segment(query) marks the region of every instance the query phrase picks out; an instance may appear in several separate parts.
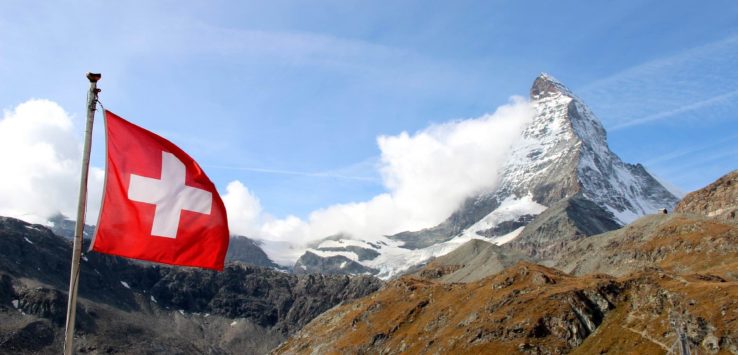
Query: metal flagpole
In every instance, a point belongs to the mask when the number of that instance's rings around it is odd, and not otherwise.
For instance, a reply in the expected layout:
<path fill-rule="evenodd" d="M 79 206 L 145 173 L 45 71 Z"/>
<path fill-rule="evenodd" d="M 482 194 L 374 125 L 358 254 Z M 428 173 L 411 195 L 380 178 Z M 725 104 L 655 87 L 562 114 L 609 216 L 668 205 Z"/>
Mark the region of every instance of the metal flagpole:
<path fill-rule="evenodd" d="M 64 355 L 72 355 L 73 340 L 75 321 L 80 260 L 83 241 L 83 233 L 85 222 L 85 215 L 87 195 L 87 186 L 92 134 L 93 124 L 97 101 L 98 94 L 101 90 L 97 88 L 97 81 L 101 79 L 101 74 L 87 73 L 86 75 L 90 83 L 90 87 L 87 100 L 87 117 L 82 162 L 77 215 L 71 266 L 66 323 L 64 349 Z"/>

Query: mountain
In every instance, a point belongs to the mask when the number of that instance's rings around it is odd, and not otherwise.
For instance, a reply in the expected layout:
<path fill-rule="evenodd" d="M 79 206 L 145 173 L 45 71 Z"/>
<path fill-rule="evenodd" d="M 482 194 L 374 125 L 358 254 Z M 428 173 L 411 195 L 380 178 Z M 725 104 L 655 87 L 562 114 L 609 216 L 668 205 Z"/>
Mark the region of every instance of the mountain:
<path fill-rule="evenodd" d="M 419 272 L 392 280 L 376 293 L 333 308 L 316 318 L 273 351 L 278 354 L 335 353 L 411 353 L 630 354 L 692 353 L 719 354 L 738 353 L 738 225 L 721 213 L 710 213 L 726 206 L 725 196 L 731 196 L 738 189 L 731 179 L 723 178 L 680 202 L 680 207 L 698 200 L 703 215 L 688 213 L 654 214 L 643 217 L 620 229 L 584 238 L 562 240 L 552 267 L 531 263 L 525 256 L 514 259 L 505 247 L 477 240 L 468 242 L 452 252 L 433 260 Z M 708 195 L 721 197 L 713 200 L 695 198 Z"/>
<path fill-rule="evenodd" d="M 226 256 L 226 261 L 237 261 L 258 266 L 273 268 L 280 268 L 280 266 L 273 262 L 261 248 L 259 242 L 244 236 L 231 236 L 230 238 L 228 250 Z"/>
<path fill-rule="evenodd" d="M 472 239 L 481 239 L 500 245 L 509 243 L 511 248 L 535 258 L 554 257 L 562 240 L 575 239 L 612 230 L 632 221 L 638 217 L 664 208 L 671 209 L 678 199 L 648 173 L 642 165 L 625 163 L 609 149 L 605 129 L 585 103 L 562 84 L 549 75 L 541 74 L 533 83 L 529 97 L 535 110 L 535 116 L 523 131 L 501 171 L 496 188 L 470 197 L 444 221 L 437 226 L 417 231 L 407 231 L 371 242 L 345 239 L 342 244 L 333 239 L 306 252 L 314 254 L 305 260 L 300 260 L 300 266 L 314 271 L 335 272 L 336 259 L 328 263 L 320 259 L 342 256 L 341 262 L 353 261 L 366 267 L 360 272 L 371 272 L 383 278 L 391 277 L 413 266 L 427 262 L 430 258 L 444 254 Z M 370 250 L 378 255 L 374 258 L 361 260 L 348 246 Z M 407 260 L 416 261 L 411 266 Z"/>
<path fill-rule="evenodd" d="M 294 275 L 279 270 L 230 261 L 223 272 L 157 265 L 93 253 L 85 253 L 82 259 L 75 345 L 76 353 L 217 354 L 264 354 L 319 314 L 342 302 L 364 296 L 377 290 L 383 284 L 380 280 L 367 276 Z M 71 240 L 55 235 L 47 227 L 0 216 L 0 353 L 27 354 L 57 354 L 62 347 L 71 254 Z"/>
<path fill-rule="evenodd" d="M 563 199 L 577 194 L 613 214 L 612 219 L 622 224 L 630 222 L 639 216 L 674 206 L 678 199 L 666 189 L 639 164 L 626 164 L 608 148 L 605 129 L 588 107 L 566 87 L 549 75 L 541 74 L 534 82 L 529 96 L 536 112 L 531 123 L 524 129 L 521 140 L 513 147 L 510 157 L 502 170 L 500 181 L 496 189 L 470 198 L 445 221 L 436 227 L 421 231 L 400 233 L 393 238 L 405 241 L 408 248 L 421 248 L 453 237 L 468 230 L 483 233 L 489 230 L 488 226 L 474 225 L 487 218 L 506 201 L 520 201 L 528 199 L 541 206 L 549 206 Z M 530 215 L 538 215 L 534 209 Z"/>

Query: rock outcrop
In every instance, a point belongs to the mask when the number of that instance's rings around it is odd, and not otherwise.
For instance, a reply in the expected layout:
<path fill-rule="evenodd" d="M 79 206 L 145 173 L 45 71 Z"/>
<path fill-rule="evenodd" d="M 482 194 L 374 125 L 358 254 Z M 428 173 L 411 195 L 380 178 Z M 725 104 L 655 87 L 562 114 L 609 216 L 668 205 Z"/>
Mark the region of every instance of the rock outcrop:
<path fill-rule="evenodd" d="M 730 221 L 738 221 L 738 180 L 738 169 L 725 175 L 706 187 L 688 194 L 677 204 L 675 212 L 698 214 Z"/>

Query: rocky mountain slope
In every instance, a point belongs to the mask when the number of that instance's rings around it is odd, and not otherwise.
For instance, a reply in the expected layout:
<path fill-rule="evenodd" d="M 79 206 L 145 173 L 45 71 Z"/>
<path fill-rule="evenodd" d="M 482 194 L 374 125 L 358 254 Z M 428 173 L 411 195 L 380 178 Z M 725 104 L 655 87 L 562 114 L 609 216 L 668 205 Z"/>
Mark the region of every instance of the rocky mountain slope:
<path fill-rule="evenodd" d="M 490 353 L 536 354 L 579 353 L 586 354 L 617 353 L 662 354 L 676 344 L 682 333 L 692 348 L 716 354 L 718 350 L 738 353 L 738 283 L 700 274 L 684 276 L 658 271 L 636 273 L 622 278 L 600 275 L 572 276 L 539 265 L 522 262 L 493 277 L 470 283 L 439 283 L 407 276 L 392 281 L 378 293 L 330 310 L 317 318 L 274 351 L 278 354 L 407 353 Z"/>
<path fill-rule="evenodd" d="M 738 353 L 738 224 L 715 217 L 678 213 L 648 215 L 621 229 L 585 238 L 565 241 L 558 249 L 556 260 L 547 261 L 557 269 L 525 261 L 506 267 L 508 249 L 480 241 L 469 242 L 455 251 L 433 261 L 418 273 L 393 280 L 376 293 L 332 309 L 315 319 L 277 349 L 276 353 L 302 354 L 333 353 L 455 353 L 586 354 L 619 353 L 660 354 L 679 351 L 685 345 L 693 353 Z M 698 195 L 718 190 L 728 195 L 738 188 L 721 178 L 720 183 L 699 191 Z M 724 202 L 706 203 L 700 210 L 713 211 Z"/>
<path fill-rule="evenodd" d="M 418 277 L 447 283 L 458 282 L 472 282 L 500 272 L 520 261 L 529 261 L 528 257 L 520 253 L 506 249 L 498 245 L 477 239 L 473 239 L 449 253 L 434 259 L 416 273 Z"/>
<path fill-rule="evenodd" d="M 655 214 L 640 219 L 621 229 L 607 233 L 590 237 L 566 246 L 562 257 L 554 263 L 554 267 L 576 275 L 595 273 L 605 273 L 616 276 L 625 275 L 649 267 L 655 267 L 681 274 L 709 273 L 727 280 L 738 280 L 738 225 L 696 215 L 671 214 L 667 215 Z"/>
<path fill-rule="evenodd" d="M 521 252 L 536 260 L 549 259 L 556 259 L 562 252 L 562 246 L 569 242 L 607 231 L 618 229 L 620 225 L 612 218 L 612 214 L 590 200 L 585 198 L 580 194 L 575 195 L 558 201 L 539 215 L 522 230 L 520 235 L 504 246 L 508 249 Z"/>
<path fill-rule="evenodd" d="M 579 238 L 612 230 L 641 216 L 665 208 L 671 209 L 678 199 L 652 177 L 640 164 L 626 164 L 609 149 L 605 130 L 597 118 L 585 104 L 565 86 L 550 76 L 542 74 L 534 82 L 529 95 L 536 115 L 524 130 L 520 139 L 512 148 L 510 156 L 502 169 L 498 183 L 494 189 L 469 198 L 447 219 L 437 226 L 418 231 L 403 232 L 388 238 L 379 237 L 374 243 L 344 239 L 344 245 L 334 238 L 308 251 L 309 257 L 299 260 L 295 268 L 335 273 L 371 273 L 386 278 L 447 252 L 473 238 L 485 240 L 497 244 L 511 243 L 512 247 L 533 257 L 549 256 L 556 253 L 559 245 L 565 240 Z M 349 245 L 377 255 L 369 258 L 361 258 Z M 397 255 L 405 255 L 406 259 L 417 260 L 416 264 L 392 263 L 398 259 Z M 352 265 L 351 272 L 336 265 Z M 528 224 L 535 224 L 535 228 L 522 229 Z"/>
<path fill-rule="evenodd" d="M 738 221 L 738 189 L 738 169 L 727 174 L 705 188 L 691 193 L 685 196 L 676 207 L 676 212 L 699 214 L 731 221 Z"/>
<path fill-rule="evenodd" d="M 149 354 L 236 353 L 264 354 L 316 316 L 335 305 L 373 292 L 381 286 L 381 281 L 371 277 L 307 275 L 297 276 L 273 269 L 231 262 L 222 273 L 203 270 L 155 265 L 93 253 L 84 255 L 82 263 L 75 347 L 78 353 L 145 353 Z M 49 229 L 10 218 L 0 217 L 0 352 L 19 354 L 57 354 L 62 347 L 71 249 L 70 240 L 54 235 Z"/>

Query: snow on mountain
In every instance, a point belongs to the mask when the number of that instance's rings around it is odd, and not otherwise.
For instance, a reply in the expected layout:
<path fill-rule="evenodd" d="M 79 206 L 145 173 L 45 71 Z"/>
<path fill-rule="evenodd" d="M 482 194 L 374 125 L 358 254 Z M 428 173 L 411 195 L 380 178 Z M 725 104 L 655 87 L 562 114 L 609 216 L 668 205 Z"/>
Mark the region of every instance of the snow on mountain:
<path fill-rule="evenodd" d="M 506 234 L 489 238 L 474 234 L 470 229 L 467 233 L 457 236 L 450 240 L 420 249 L 408 249 L 403 247 L 402 242 L 385 237 L 373 242 L 343 239 L 337 241 L 331 240 L 324 241 L 314 248 L 311 248 L 296 262 L 295 271 L 309 271 L 311 265 L 307 265 L 306 261 L 318 256 L 326 260 L 338 257 L 343 258 L 336 262 L 336 267 L 321 272 L 326 272 L 342 274 L 373 274 L 380 278 L 386 279 L 391 278 L 409 269 L 425 263 L 430 259 L 444 255 L 454 250 L 465 243 L 473 239 L 478 239 L 493 243 L 502 244 L 514 238 L 523 230 L 522 226 Z M 346 268 L 352 262 L 362 265 L 365 269 L 359 272 L 352 272 Z M 361 259 L 359 250 L 377 252 L 371 259 Z"/>
<path fill-rule="evenodd" d="M 490 236 L 490 242 L 500 245 L 508 242 L 516 236 L 525 224 L 526 216 L 534 216 L 539 214 L 544 211 L 547 207 L 533 201 L 532 196 L 529 194 L 520 199 L 517 199 L 511 196 L 504 200 L 499 207 L 477 222 L 463 231 L 460 236 L 463 237 L 481 239 L 480 236 Z M 498 233 L 484 233 L 488 231 L 495 231 L 495 227 L 502 226 L 506 222 L 510 222 L 504 230 L 507 233 L 499 233 L 500 229 L 497 229 Z M 518 233 L 511 233 L 514 231 L 518 231 Z M 517 221 L 521 222 L 515 223 Z"/>
<path fill-rule="evenodd" d="M 565 86 L 548 74 L 541 74 L 535 81 L 531 89 L 530 98 L 536 115 L 511 149 L 511 153 L 500 174 L 495 189 L 470 197 L 445 221 L 435 227 L 383 237 L 372 243 L 347 239 L 329 240 L 309 250 L 311 260 L 300 258 L 297 264 L 322 261 L 314 258 L 337 258 L 334 262 L 352 262 L 365 267 L 362 271 L 376 274 L 380 277 L 387 278 L 451 251 L 471 239 L 480 239 L 501 245 L 515 239 L 527 224 L 553 204 L 576 195 L 593 203 L 612 214 L 612 219 L 624 225 L 643 215 L 674 206 L 678 199 L 648 173 L 642 165 L 625 163 L 609 149 L 605 129 L 589 108 Z M 344 273 L 346 267 L 328 270 L 332 272 Z"/>
<path fill-rule="evenodd" d="M 531 92 L 531 100 L 536 112 L 534 119 L 525 129 L 520 140 L 514 147 L 501 175 L 501 182 L 496 190 L 477 197 L 472 206 L 488 206 L 490 212 L 498 208 L 499 203 L 513 196 L 517 198 L 531 194 L 535 202 L 545 206 L 580 192 L 587 198 L 613 213 L 620 222 L 625 224 L 642 215 L 652 213 L 661 208 L 673 206 L 678 199 L 666 189 L 639 164 L 634 165 L 625 163 L 609 149 L 605 130 L 597 118 L 585 104 L 565 86 L 549 75 L 543 74 L 535 80 Z M 456 213 L 475 214 L 479 212 L 462 210 Z"/>

